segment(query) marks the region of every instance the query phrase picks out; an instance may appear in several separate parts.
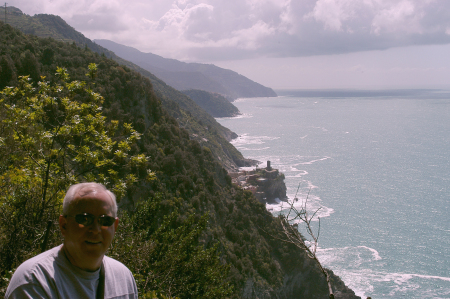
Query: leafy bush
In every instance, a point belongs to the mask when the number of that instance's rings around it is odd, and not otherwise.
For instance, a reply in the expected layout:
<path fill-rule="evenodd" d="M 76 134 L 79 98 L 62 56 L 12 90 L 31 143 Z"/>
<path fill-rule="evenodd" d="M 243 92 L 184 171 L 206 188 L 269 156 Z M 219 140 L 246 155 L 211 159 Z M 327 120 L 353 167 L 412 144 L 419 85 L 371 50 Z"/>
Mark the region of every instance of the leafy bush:
<path fill-rule="evenodd" d="M 221 297 L 240 298 L 249 280 L 253 290 L 261 299 L 281 295 L 288 297 L 282 288 L 285 275 L 304 271 L 307 264 L 304 252 L 277 242 L 280 224 L 252 194 L 232 185 L 230 178 L 212 151 L 193 139 L 165 109 L 170 100 L 164 105 L 155 93 L 149 79 L 103 56 L 67 43 L 25 35 L 0 22 L 0 66 L 6 65 L 9 75 L 1 77 L 0 85 L 9 86 L 2 92 L 0 107 L 0 187 L 0 297 L 5 290 L 12 271 L 22 262 L 40 252 L 43 247 L 51 247 L 61 242 L 56 225 L 48 225 L 49 221 L 56 224 L 66 187 L 75 182 L 94 179 L 103 182 L 122 197 L 119 206 L 121 221 L 110 255 L 125 263 L 136 276 L 141 294 L 185 298 Z M 34 58 L 41 82 L 30 80 L 28 76 L 17 79 L 27 49 L 29 60 Z M 314 290 L 314 299 L 326 294 L 326 285 L 322 286 L 317 271 L 310 271 L 307 287 L 298 294 Z M 193 118 L 186 110 L 179 109 L 180 113 Z"/>

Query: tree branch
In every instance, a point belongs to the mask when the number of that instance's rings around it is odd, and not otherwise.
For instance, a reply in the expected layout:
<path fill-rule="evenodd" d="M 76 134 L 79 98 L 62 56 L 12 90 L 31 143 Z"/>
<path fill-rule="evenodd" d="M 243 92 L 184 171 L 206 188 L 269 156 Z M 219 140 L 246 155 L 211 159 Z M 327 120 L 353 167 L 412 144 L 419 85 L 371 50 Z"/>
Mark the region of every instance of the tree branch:
<path fill-rule="evenodd" d="M 280 214 L 279 217 L 283 231 L 283 233 L 286 237 L 286 239 L 277 238 L 277 239 L 287 243 L 293 244 L 299 248 L 305 250 L 307 254 L 307 256 L 315 261 L 326 279 L 328 287 L 329 298 L 333 299 L 334 296 L 330 279 L 329 274 L 321 264 L 316 254 L 320 232 L 320 217 L 318 217 L 319 222 L 318 227 L 317 234 L 315 234 L 311 225 L 311 222 L 321 208 L 318 208 L 309 218 L 307 210 L 307 204 L 311 189 L 310 188 L 300 210 L 294 207 L 294 203 L 298 201 L 297 195 L 300 188 L 300 182 L 299 184 L 293 201 L 289 202 L 289 209 L 287 214 L 285 215 Z M 306 245 L 305 241 L 299 232 L 296 224 L 289 224 L 298 220 L 302 222 L 306 225 L 306 231 L 312 239 L 312 245 Z"/>

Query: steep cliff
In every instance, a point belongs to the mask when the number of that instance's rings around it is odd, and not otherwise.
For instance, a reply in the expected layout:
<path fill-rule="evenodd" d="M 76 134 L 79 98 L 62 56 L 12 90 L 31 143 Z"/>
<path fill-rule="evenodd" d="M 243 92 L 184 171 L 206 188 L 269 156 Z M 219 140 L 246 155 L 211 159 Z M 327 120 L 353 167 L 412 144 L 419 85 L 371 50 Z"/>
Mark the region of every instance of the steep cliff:
<path fill-rule="evenodd" d="M 234 185 L 207 142 L 201 143 L 193 138 L 164 107 L 177 104 L 167 100 L 165 105 L 149 79 L 127 67 L 85 48 L 78 48 L 75 44 L 27 35 L 0 22 L 0 46 L 2 74 L 12 74 L 0 77 L 0 83 L 9 86 L 18 86 L 17 76 L 33 74 L 30 84 L 36 86 L 42 75 L 49 84 L 57 84 L 56 67 L 65 67 L 73 80 L 88 81 L 86 66 L 92 63 L 98 65 L 98 71 L 87 84 L 104 98 L 101 110 L 107 124 L 117 123 L 123 131 L 128 123 L 141 134 L 140 139 L 128 150 L 145 158 L 142 166 L 102 170 L 97 164 L 92 170 L 99 176 L 112 175 L 133 182 L 120 201 L 121 228 L 117 232 L 113 250 L 109 253 L 126 264 L 136 276 L 141 294 L 154 290 L 182 298 L 205 298 L 211 288 L 231 290 L 230 298 L 254 297 L 263 298 L 327 298 L 327 289 L 320 271 L 307 257 L 305 252 L 291 245 L 279 241 L 281 227 L 278 219 L 273 217 L 252 193 Z M 56 223 L 60 210 L 59 204 L 42 206 L 42 193 L 35 190 L 43 184 L 31 184 L 33 179 L 20 163 L 29 158 L 21 147 L 18 151 L 8 147 L 9 152 L 14 153 L 15 159 L 7 155 L 0 155 L 0 176 L 20 174 L 12 180 L 2 180 L 6 203 L 0 206 L 0 276 L 0 293 L 4 292 L 10 273 L 25 259 L 38 254 L 48 221 Z M 60 114 L 53 113 L 54 109 L 44 109 L 50 119 L 37 117 L 23 133 L 32 134 L 37 132 L 35 127 L 58 122 Z M 47 246 L 57 246 L 60 242 L 57 226 L 52 225 Z M 10 99 L 2 96 L 2 104 L 18 104 L 25 99 L 17 92 L 18 98 Z M 191 297 L 185 292 L 186 280 L 196 286 L 192 289 L 199 297 Z M 69 186 L 57 185 L 50 193 L 56 198 Z M 84 103 L 90 99 L 80 94 L 70 94 L 74 101 Z M 345 292 L 345 286 L 334 284 L 336 294 Z M 1 122 L 0 134 L 10 133 L 3 127 L 7 122 Z M 224 266 L 222 274 L 213 271 L 217 265 Z M 169 97 L 174 89 L 169 89 L 164 96 Z M 1 140 L 14 140 L 2 134 Z M 36 164 L 36 173 L 41 173 L 40 165 Z M 44 212 L 36 215 L 36 206 Z M 39 155 L 40 149 L 31 148 Z M 2 121 L 7 113 L 1 113 Z M 12 106 L 1 106 L 5 110 Z"/>
<path fill-rule="evenodd" d="M 24 14 L 18 8 L 12 7 L 8 7 L 8 23 L 25 33 L 45 38 L 50 37 L 60 41 L 72 43 L 81 47 L 103 55 L 116 61 L 120 64 L 138 72 L 152 81 L 153 89 L 170 115 L 177 119 L 178 123 L 189 132 L 192 138 L 208 146 L 212 152 L 227 170 L 234 171 L 243 166 L 250 165 L 251 161 L 243 157 L 241 153 L 234 148 L 228 141 L 236 137 L 236 134 L 218 123 L 214 118 L 187 96 L 179 91 L 168 85 L 162 80 L 153 74 L 129 61 L 122 59 L 110 51 L 93 42 L 70 26 L 59 16 L 44 14 L 39 14 L 32 17 Z M 52 58 L 51 54 L 53 50 L 48 48 L 47 52 L 50 64 Z M 0 7 L 0 13 L 4 13 L 4 8 Z"/>
<path fill-rule="evenodd" d="M 272 204 L 287 200 L 286 191 L 286 186 L 284 180 L 284 174 L 280 173 L 278 169 L 259 168 L 254 170 L 228 173 L 232 178 L 232 182 L 247 190 L 251 191 L 258 200 L 263 204 L 267 203 Z"/>

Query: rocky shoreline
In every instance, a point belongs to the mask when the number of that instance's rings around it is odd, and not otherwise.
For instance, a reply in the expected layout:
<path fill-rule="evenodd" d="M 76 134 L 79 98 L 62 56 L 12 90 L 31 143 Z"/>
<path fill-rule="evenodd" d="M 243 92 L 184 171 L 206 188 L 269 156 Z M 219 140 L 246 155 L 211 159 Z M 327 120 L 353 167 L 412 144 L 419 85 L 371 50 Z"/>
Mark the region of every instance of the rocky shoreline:
<path fill-rule="evenodd" d="M 267 168 L 258 168 L 249 171 L 229 172 L 230 177 L 232 178 L 232 182 L 240 186 L 245 190 L 251 191 L 260 202 L 266 204 L 273 204 L 278 203 L 281 201 L 287 201 L 285 180 L 284 174 L 280 173 L 278 169 L 273 169 L 270 165 L 270 161 L 267 161 Z"/>
<path fill-rule="evenodd" d="M 284 181 L 285 177 L 283 173 L 280 173 L 278 169 L 273 169 L 270 165 L 270 161 L 267 161 L 267 168 L 256 168 L 252 170 L 244 170 L 236 172 L 230 172 L 228 173 L 232 179 L 232 183 L 238 185 L 245 190 L 251 191 L 260 202 L 264 204 L 276 204 L 282 201 L 287 202 L 286 189 L 287 189 Z M 310 275 L 315 276 L 310 273 L 311 269 L 305 269 L 301 272 L 286 273 L 284 280 L 283 286 L 278 289 L 273 289 L 269 291 L 265 289 L 260 289 L 251 278 L 246 283 L 242 296 L 244 298 L 270 298 L 275 297 L 292 298 L 302 293 L 304 285 Z M 345 299 L 361 299 L 341 280 L 339 276 L 335 275 L 332 270 L 326 269 L 330 276 L 332 282 L 334 293 L 334 298 Z M 320 298 L 312 294 L 308 294 L 313 298 Z"/>

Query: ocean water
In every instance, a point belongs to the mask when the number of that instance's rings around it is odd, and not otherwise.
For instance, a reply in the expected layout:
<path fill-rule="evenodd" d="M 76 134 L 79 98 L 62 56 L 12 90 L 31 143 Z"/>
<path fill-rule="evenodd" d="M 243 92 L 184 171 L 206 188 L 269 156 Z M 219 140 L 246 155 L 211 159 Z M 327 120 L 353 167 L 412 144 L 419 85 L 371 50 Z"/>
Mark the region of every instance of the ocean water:
<path fill-rule="evenodd" d="M 323 264 L 332 270 L 361 297 L 384 298 L 450 298 L 450 92 L 435 90 L 358 91 L 346 90 L 277 91 L 278 98 L 244 98 L 234 102 L 243 115 L 217 120 L 240 136 L 232 142 L 244 156 L 265 162 L 271 160 L 271 165 L 285 174 L 288 196 L 292 201 L 297 191 L 298 204 L 304 203 L 308 193 L 307 209 L 312 213 L 317 210 L 320 218 L 320 231 L 318 255 Z M 266 206 L 274 214 L 286 212 L 286 203 Z M 317 230 L 319 221 L 312 222 Z"/>

